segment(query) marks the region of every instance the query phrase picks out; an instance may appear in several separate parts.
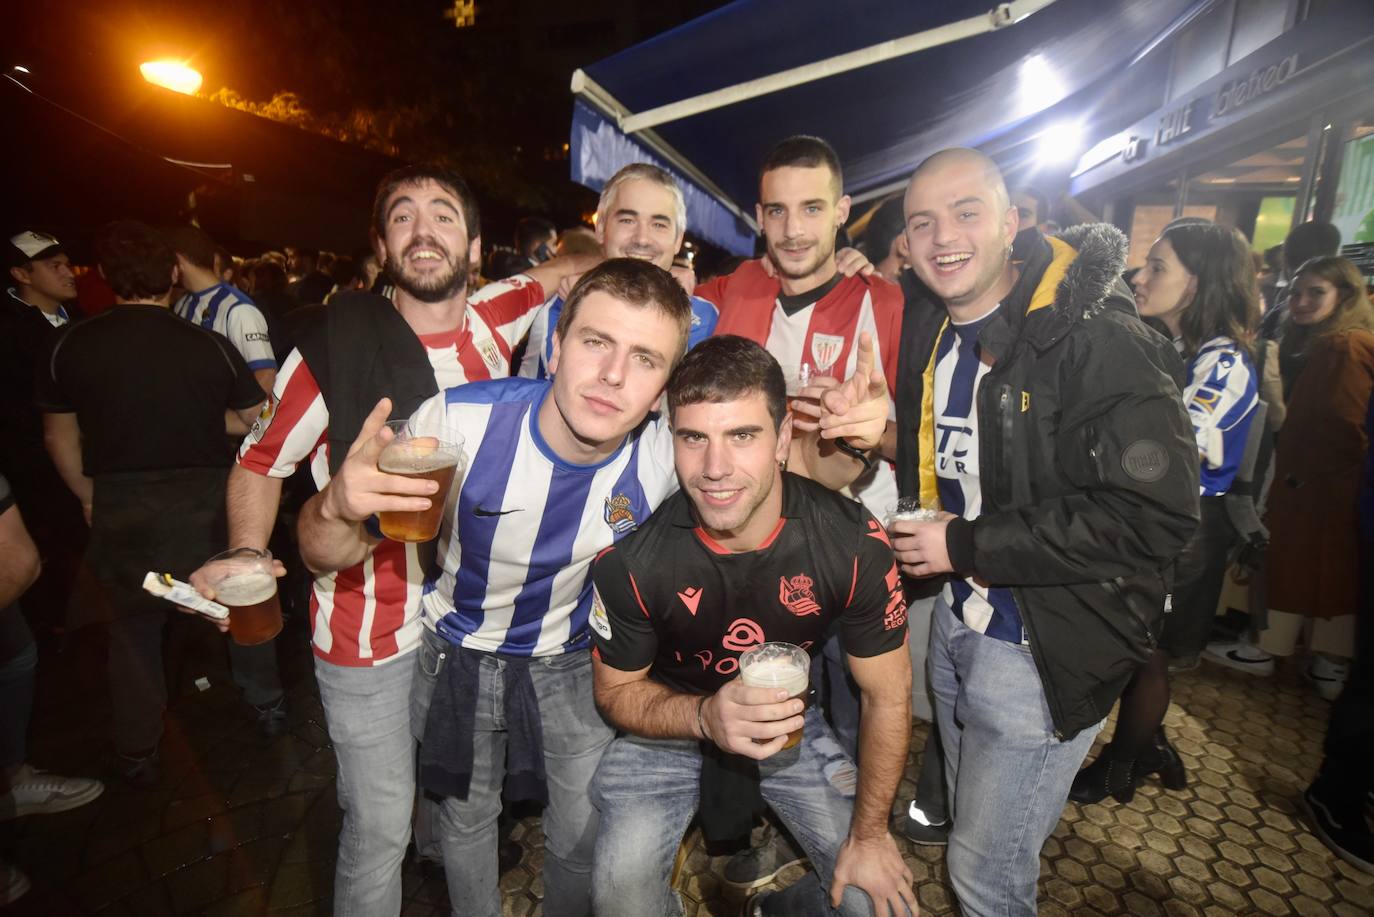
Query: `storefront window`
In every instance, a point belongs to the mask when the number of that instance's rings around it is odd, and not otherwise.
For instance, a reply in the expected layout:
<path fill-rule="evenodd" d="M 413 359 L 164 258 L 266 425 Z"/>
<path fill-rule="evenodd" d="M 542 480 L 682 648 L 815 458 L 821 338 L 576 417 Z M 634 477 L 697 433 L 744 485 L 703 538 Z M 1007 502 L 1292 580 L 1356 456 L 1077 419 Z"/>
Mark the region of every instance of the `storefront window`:
<path fill-rule="evenodd" d="M 1345 143 L 1333 211 L 1332 222 L 1340 229 L 1343 244 L 1374 243 L 1374 119 L 1367 119 L 1355 126 L 1351 138 Z"/>
<path fill-rule="evenodd" d="M 1282 34 L 1287 23 L 1291 4 L 1290 0 L 1236 0 L 1235 19 L 1227 61 L 1228 66 L 1242 59 Z"/>

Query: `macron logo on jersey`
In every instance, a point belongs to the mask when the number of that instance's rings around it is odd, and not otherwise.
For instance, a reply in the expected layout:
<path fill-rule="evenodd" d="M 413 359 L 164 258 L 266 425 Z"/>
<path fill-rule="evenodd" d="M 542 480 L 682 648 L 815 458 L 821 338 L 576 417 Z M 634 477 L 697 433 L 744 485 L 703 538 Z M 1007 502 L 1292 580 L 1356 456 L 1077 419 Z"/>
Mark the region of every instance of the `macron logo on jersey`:
<path fill-rule="evenodd" d="M 678 592 L 677 595 L 692 615 L 696 616 L 702 592 L 701 587 L 688 587 L 687 589 Z"/>

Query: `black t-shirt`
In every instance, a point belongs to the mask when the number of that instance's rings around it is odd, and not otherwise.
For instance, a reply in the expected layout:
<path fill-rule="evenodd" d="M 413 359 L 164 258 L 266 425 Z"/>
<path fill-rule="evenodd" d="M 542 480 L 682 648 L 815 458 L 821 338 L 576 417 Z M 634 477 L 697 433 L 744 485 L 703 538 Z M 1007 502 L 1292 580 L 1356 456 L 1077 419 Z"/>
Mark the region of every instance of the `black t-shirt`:
<path fill-rule="evenodd" d="M 83 464 L 86 475 L 201 467 L 228 467 L 233 461 L 232 443 L 225 437 L 224 410 L 242 410 L 258 404 L 266 397 L 239 352 L 222 336 L 177 317 L 166 308 L 150 305 L 121 305 L 66 330 L 54 341 L 50 354 L 37 369 L 34 401 L 47 413 L 76 413 L 83 438 Z"/>
<path fill-rule="evenodd" d="M 739 655 L 756 644 L 783 640 L 817 653 L 830 624 L 839 618 L 846 652 L 857 657 L 875 656 L 900 647 L 906 638 L 906 606 L 896 565 L 885 530 L 861 505 L 806 479 L 784 473 L 783 512 L 778 528 L 756 551 L 729 553 L 697 527 L 689 498 L 681 491 L 664 503 L 641 528 L 601 555 L 594 565 L 594 594 L 590 622 L 599 659 L 613 668 L 632 672 L 651 665 L 649 677 L 674 689 L 693 694 L 712 694 L 737 675 Z"/>

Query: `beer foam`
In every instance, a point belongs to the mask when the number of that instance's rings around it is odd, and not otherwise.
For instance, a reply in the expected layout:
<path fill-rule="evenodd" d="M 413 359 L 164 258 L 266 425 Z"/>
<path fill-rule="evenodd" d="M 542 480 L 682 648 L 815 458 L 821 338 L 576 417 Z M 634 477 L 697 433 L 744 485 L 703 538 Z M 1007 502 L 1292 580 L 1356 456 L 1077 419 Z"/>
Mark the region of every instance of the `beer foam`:
<path fill-rule="evenodd" d="M 266 600 L 276 593 L 276 579 L 271 573 L 257 571 L 233 574 L 215 585 L 215 600 L 223 604 L 238 607 L 246 607 Z"/>
<path fill-rule="evenodd" d="M 800 694 L 805 689 L 809 680 L 809 671 L 792 660 L 780 658 L 772 658 L 753 662 L 742 671 L 745 683 L 753 687 L 777 687 L 787 690 L 790 695 Z"/>
<path fill-rule="evenodd" d="M 393 474 L 420 474 L 432 472 L 458 464 L 458 457 L 454 452 L 432 444 L 410 443 L 392 443 L 382 453 L 378 466 L 381 471 Z"/>

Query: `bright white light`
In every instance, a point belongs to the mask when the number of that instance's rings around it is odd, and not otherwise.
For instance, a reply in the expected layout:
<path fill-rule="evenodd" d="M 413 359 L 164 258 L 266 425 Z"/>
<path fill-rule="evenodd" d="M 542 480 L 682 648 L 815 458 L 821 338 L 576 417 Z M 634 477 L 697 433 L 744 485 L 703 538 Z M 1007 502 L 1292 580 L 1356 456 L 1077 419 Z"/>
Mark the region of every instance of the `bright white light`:
<path fill-rule="evenodd" d="M 1037 158 L 1043 165 L 1059 165 L 1076 160 L 1084 148 L 1086 140 L 1084 125 L 1077 122 L 1066 122 L 1050 126 L 1039 135 L 1037 146 Z"/>
<path fill-rule="evenodd" d="M 32 72 L 26 67 L 21 65 L 17 65 L 13 67 L 14 71 L 26 74 L 30 74 Z"/>
<path fill-rule="evenodd" d="M 148 82 L 179 93 L 194 94 L 202 85 L 202 75 L 185 62 L 170 60 L 160 60 L 142 63 L 139 71 Z"/>
<path fill-rule="evenodd" d="M 1037 53 L 1023 60 L 1018 70 L 1018 97 L 1020 114 L 1027 115 L 1044 109 L 1060 101 L 1067 94 L 1067 88 L 1059 75 L 1044 55 Z"/>

